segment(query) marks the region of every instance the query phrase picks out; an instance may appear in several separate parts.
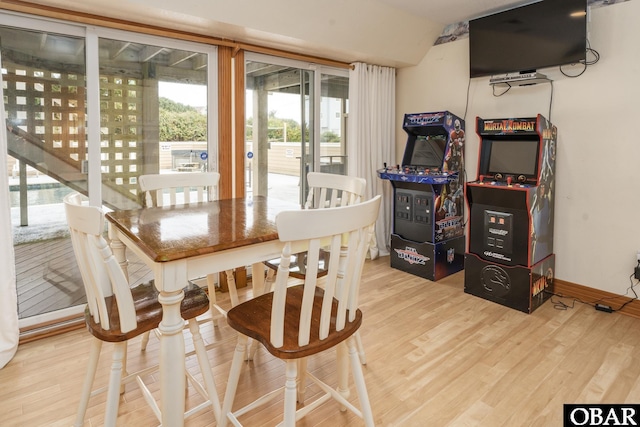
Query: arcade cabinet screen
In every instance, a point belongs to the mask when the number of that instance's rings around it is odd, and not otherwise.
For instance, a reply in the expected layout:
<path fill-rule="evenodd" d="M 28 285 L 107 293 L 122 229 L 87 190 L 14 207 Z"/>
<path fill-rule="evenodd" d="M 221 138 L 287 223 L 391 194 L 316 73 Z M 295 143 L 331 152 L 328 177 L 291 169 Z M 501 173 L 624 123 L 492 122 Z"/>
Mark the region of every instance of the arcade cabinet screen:
<path fill-rule="evenodd" d="M 426 136 L 420 135 L 416 137 L 413 152 L 411 158 L 411 166 L 417 166 L 432 169 L 439 169 L 442 165 L 447 140 L 445 135 L 434 135 Z"/>
<path fill-rule="evenodd" d="M 487 172 L 492 175 L 498 173 L 512 175 L 524 175 L 530 177 L 536 176 L 536 168 L 538 156 L 538 140 L 493 140 L 491 144 L 489 162 Z"/>

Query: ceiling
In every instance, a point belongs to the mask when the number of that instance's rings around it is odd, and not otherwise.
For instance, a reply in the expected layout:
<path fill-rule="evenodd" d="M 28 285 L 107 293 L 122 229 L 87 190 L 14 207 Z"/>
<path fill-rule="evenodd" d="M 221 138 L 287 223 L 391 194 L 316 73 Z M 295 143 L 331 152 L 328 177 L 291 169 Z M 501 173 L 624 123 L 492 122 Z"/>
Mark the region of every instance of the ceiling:
<path fill-rule="evenodd" d="M 400 67 L 415 65 L 420 62 L 447 25 L 465 21 L 486 14 L 532 1 L 530 0 L 271 0 L 235 0 L 233 2 L 222 0 L 111 0 L 107 3 L 102 0 L 31 0 L 27 2 L 120 19 L 198 33 L 248 43 L 347 62 L 363 61 L 372 64 Z"/>
<path fill-rule="evenodd" d="M 484 15 L 527 3 L 532 3 L 537 0 L 449 0 L 445 1 L 439 0 L 377 0 L 394 8 L 398 9 L 427 18 L 444 25 L 466 21 Z"/>

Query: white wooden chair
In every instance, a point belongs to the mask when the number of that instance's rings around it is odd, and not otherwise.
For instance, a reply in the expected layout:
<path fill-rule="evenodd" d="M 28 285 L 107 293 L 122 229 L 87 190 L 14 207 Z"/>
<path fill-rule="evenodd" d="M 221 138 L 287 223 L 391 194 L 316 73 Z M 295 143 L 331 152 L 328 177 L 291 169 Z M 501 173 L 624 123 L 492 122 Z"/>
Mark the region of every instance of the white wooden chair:
<path fill-rule="evenodd" d="M 177 205 L 203 202 L 217 199 L 217 187 L 221 176 L 216 172 L 183 172 L 179 173 L 142 175 L 138 177 L 138 184 L 144 196 L 145 206 L 150 207 L 172 206 Z M 216 326 L 216 315 L 227 313 L 216 303 L 215 275 L 211 274 L 207 277 L 207 281 L 210 304 L 210 312 L 211 318 L 202 321 L 211 320 Z M 237 295 L 233 271 L 229 269 L 226 273 L 232 305 L 237 304 Z M 142 349 L 145 349 L 148 341 L 149 333 L 143 337 Z"/>
<path fill-rule="evenodd" d="M 309 190 L 304 209 L 319 209 L 350 205 L 360 203 L 363 199 L 366 187 L 366 180 L 358 177 L 318 172 L 310 172 L 307 176 Z M 289 273 L 291 277 L 303 280 L 306 272 L 307 257 L 305 253 L 293 254 L 290 261 Z M 265 282 L 265 287 L 270 287 L 273 280 L 273 276 L 278 267 L 280 259 L 264 262 L 267 267 L 267 276 Z M 320 262 L 318 273 L 319 278 L 327 274 L 326 266 L 329 255 L 328 251 L 321 251 Z M 362 364 L 366 364 L 366 357 L 360 334 L 355 334 L 359 356 Z"/>
<path fill-rule="evenodd" d="M 65 209 L 75 255 L 85 288 L 87 299 L 85 314 L 86 327 L 93 336 L 89 361 L 75 423 L 76 427 L 82 426 L 90 397 L 102 392 L 107 392 L 104 426 L 116 426 L 120 394 L 124 392 L 124 385 L 135 380 L 142 390 L 144 398 L 151 407 L 160 422 L 161 416 L 158 406 L 151 393 L 142 380 L 143 376 L 151 373 L 158 369 L 157 365 L 130 374 L 126 372 L 127 343 L 131 339 L 158 327 L 162 318 L 162 307 L 158 300 L 158 293 L 153 284 L 147 283 L 130 288 L 125 275 L 104 237 L 104 216 L 101 209 L 83 204 L 80 193 L 72 193 L 64 198 Z M 187 371 L 187 378 L 206 401 L 185 413 L 186 417 L 212 405 L 217 420 L 220 414 L 220 404 L 204 344 L 195 318 L 209 310 L 209 301 L 204 291 L 196 286 L 185 287 L 185 297 L 181 304 L 181 315 L 188 323 L 202 376 L 205 384 L 204 388 Z M 103 342 L 113 342 L 114 347 L 108 387 L 92 390 Z M 164 363 L 185 363 L 185 360 L 169 360 Z"/>
<path fill-rule="evenodd" d="M 170 206 L 208 201 L 217 199 L 217 188 L 220 177 L 219 173 L 215 172 L 179 172 L 181 173 L 157 174 L 152 174 L 142 175 L 138 177 L 138 184 L 144 195 L 145 206 L 149 207 L 158 206 Z"/>
<path fill-rule="evenodd" d="M 280 395 L 272 392 L 239 409 L 232 411 L 234 398 L 244 362 L 244 351 L 249 337 L 260 343 L 274 356 L 286 362 L 284 393 L 284 427 L 294 426 L 296 421 L 328 399 L 333 398 L 362 418 L 366 426 L 374 426 L 374 420 L 355 343 L 354 335 L 362 323 L 362 313 L 358 308 L 358 297 L 362 270 L 368 248 L 371 230 L 378 215 L 381 197 L 377 195 L 374 199 L 354 205 L 334 208 L 288 211 L 277 214 L 276 223 L 280 240 L 285 243 L 275 281 L 274 290 L 240 304 L 228 311 L 227 320 L 230 326 L 239 332 L 219 423 L 224 427 L 229 420 L 236 426 L 241 425 L 237 418 Z M 360 410 L 348 401 L 348 387 L 345 383 L 348 373 L 338 368 L 339 387 L 335 388 L 306 372 L 306 358 L 337 347 L 337 365 L 344 366 L 348 356 L 360 405 Z M 292 244 L 303 242 L 308 249 L 308 272 L 302 285 L 288 286 L 291 251 Z M 331 254 L 323 287 L 318 287 L 317 267 L 321 248 L 327 246 Z M 303 402 L 307 378 L 319 385 L 326 394 L 309 404 Z M 296 411 L 296 400 L 304 406 Z M 261 375 L 258 369 L 251 375 Z"/>

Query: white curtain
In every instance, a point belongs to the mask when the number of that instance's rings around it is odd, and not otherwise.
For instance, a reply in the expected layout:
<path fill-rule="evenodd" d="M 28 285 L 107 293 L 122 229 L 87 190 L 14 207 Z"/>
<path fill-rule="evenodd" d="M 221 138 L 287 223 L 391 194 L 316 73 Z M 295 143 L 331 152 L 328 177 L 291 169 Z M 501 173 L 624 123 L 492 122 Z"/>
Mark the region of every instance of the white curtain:
<path fill-rule="evenodd" d="M 15 254 L 14 254 L 8 181 L 8 174 L 6 158 L 7 148 L 7 136 L 6 131 L 2 75 L 0 72 L 0 154 L 3 158 L 0 162 L 0 205 L 2 209 L 0 213 L 0 315 L 0 369 L 4 367 L 13 357 L 17 351 L 19 335 L 15 268 Z"/>
<path fill-rule="evenodd" d="M 367 199 L 379 195 L 383 196 L 380 212 L 375 228 L 375 240 L 371 245 L 370 255 L 373 260 L 379 255 L 389 255 L 390 247 L 392 193 L 390 183 L 378 177 L 377 170 L 383 168 L 384 164 L 395 165 L 395 68 L 356 63 L 349 75 L 349 94 L 348 159 L 349 174 L 367 179 Z"/>

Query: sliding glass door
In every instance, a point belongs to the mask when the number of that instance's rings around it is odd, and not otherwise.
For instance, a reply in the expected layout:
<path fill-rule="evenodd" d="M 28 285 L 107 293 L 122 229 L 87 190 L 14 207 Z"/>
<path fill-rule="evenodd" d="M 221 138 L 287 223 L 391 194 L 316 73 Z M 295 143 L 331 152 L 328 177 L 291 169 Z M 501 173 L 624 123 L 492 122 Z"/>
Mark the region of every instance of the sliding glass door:
<path fill-rule="evenodd" d="M 0 13 L 0 41 L 7 136 L 6 161 L 8 165 L 19 315 L 21 328 L 57 321 L 61 317 L 74 316 L 81 312 L 86 301 L 84 290 L 69 239 L 62 201 L 64 195 L 76 191 L 88 196 L 92 204 L 103 206 L 105 210 L 136 208 L 142 206 L 137 184 L 138 175 L 149 173 L 217 170 L 216 98 L 215 75 L 210 77 L 209 72 L 216 69 L 216 47 L 117 31 L 79 26 Z M 151 278 L 151 272 L 139 263 L 130 268 L 132 283 Z"/>
<path fill-rule="evenodd" d="M 209 61 L 215 61 L 215 48 L 186 45 L 193 49 L 185 49 L 185 44 L 152 37 L 136 36 L 126 33 L 102 31 L 98 40 L 100 99 L 100 160 L 102 203 L 113 210 L 140 207 L 143 200 L 138 190 L 137 177 L 143 174 L 216 171 L 216 140 L 210 140 L 209 135 L 215 138 L 216 132 L 209 132 L 216 110 L 208 110 L 210 89 L 208 83 L 208 70 L 217 68 L 209 66 Z"/>
<path fill-rule="evenodd" d="M 272 197 L 303 205 L 307 192 L 306 174 L 310 171 L 319 171 L 338 174 L 347 174 L 346 131 L 348 100 L 348 72 L 301 62 L 248 53 L 245 67 L 246 99 L 246 193 Z"/>
<path fill-rule="evenodd" d="M 85 40 L 81 29 L 47 22 L 39 22 L 13 17 L 2 16 L 0 28 L 0 44 L 2 63 L 4 100 L 6 115 L 8 176 L 11 202 L 11 217 L 16 263 L 18 310 L 20 319 L 71 307 L 86 302 L 84 291 L 74 259 L 68 236 L 62 198 L 72 191 L 86 192 L 88 188 L 85 164 L 87 149 L 86 129 Z M 22 28 L 8 25 L 25 24 Z"/>

